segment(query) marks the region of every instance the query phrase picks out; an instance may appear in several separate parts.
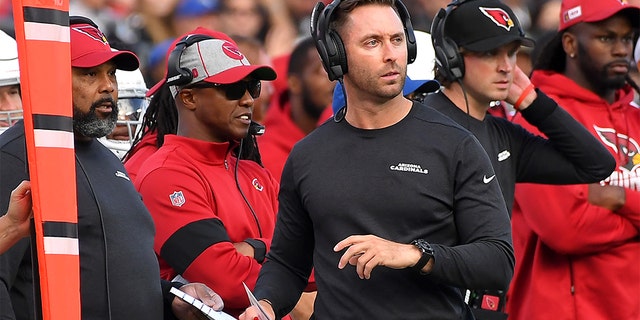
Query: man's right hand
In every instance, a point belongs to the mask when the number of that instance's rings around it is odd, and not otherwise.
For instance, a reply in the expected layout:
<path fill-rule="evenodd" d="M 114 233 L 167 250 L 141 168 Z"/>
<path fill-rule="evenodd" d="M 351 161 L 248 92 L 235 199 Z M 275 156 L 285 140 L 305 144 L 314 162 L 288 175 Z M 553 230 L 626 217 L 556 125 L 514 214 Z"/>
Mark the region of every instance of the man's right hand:
<path fill-rule="evenodd" d="M 605 185 L 603 186 L 597 183 L 589 185 L 589 191 L 588 200 L 590 204 L 605 208 L 612 211 L 615 211 L 621 208 L 625 203 L 626 199 L 625 192 L 624 188 L 617 186 Z"/>
<path fill-rule="evenodd" d="M 238 320 L 260 320 L 259 316 L 260 312 L 256 306 L 250 306 L 239 316 Z M 267 302 L 263 300 L 258 301 L 263 311 L 264 310 L 268 316 L 270 320 L 275 319 L 275 313 L 271 305 Z"/>

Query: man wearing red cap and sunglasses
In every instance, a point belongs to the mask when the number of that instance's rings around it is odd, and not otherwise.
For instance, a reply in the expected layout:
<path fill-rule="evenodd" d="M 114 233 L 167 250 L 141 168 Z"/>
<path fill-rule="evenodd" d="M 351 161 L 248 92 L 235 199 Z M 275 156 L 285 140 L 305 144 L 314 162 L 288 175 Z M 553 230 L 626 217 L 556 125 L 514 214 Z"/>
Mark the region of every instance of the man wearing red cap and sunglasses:
<path fill-rule="evenodd" d="M 169 279 L 179 276 L 189 281 L 201 282 L 215 288 L 225 302 L 225 311 L 236 316 L 249 304 L 242 282 L 253 288 L 272 239 L 277 209 L 278 184 L 276 179 L 256 161 L 246 160 L 247 145 L 254 143 L 249 139 L 254 99 L 260 95 L 262 80 L 275 80 L 276 72 L 268 66 L 251 65 L 232 40 L 225 36 L 199 30 L 203 32 L 186 35 L 177 41 L 173 49 L 168 54 L 166 78 L 156 88 L 163 90 L 169 89 L 178 113 L 176 134 L 165 134 L 163 145 L 143 163 L 134 182 L 155 221 L 156 229 L 155 249 L 160 261 L 162 278 Z"/>
<path fill-rule="evenodd" d="M 168 292 L 172 286 L 177 286 L 219 310 L 223 305 L 220 297 L 202 284 L 183 285 L 160 280 L 159 270 L 153 248 L 154 224 L 118 158 L 96 139 L 113 131 L 117 118 L 117 92 L 116 69 L 132 71 L 138 68 L 140 62 L 133 53 L 126 51 L 112 51 L 107 39 L 92 21 L 83 17 L 70 17 L 70 33 L 74 144 L 76 158 L 79 255 L 80 259 L 81 315 L 83 319 L 174 319 L 174 315 L 181 319 L 198 319 L 199 312 Z M 35 319 L 33 281 L 30 244 L 25 238 L 0 257 L 0 316 L 9 319 Z M 28 180 L 25 145 L 24 123 L 20 121 L 0 136 L 0 198 L 6 202 L 1 204 L 5 210 L 12 189 L 23 180 Z"/>
<path fill-rule="evenodd" d="M 507 309 L 510 319 L 640 319 L 640 109 L 632 105 L 634 94 L 628 73 L 632 62 L 633 47 L 640 25 L 640 8 L 619 0 L 562 0 L 559 31 L 542 50 L 533 72 L 531 81 L 564 107 L 574 118 L 580 122 L 606 147 L 616 160 L 616 167 L 612 174 L 598 183 L 562 186 L 523 184 L 516 187 L 514 208 L 512 218 L 516 266 L 507 301 Z M 526 127 L 520 116 L 514 120 Z"/>

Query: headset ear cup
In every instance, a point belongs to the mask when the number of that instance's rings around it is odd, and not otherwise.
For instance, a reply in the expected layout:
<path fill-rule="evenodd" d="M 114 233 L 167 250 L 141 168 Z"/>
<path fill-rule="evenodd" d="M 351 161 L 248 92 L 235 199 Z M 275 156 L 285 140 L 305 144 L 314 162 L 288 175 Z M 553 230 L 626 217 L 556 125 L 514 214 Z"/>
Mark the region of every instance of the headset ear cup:
<path fill-rule="evenodd" d="M 455 81 L 462 78 L 464 75 L 464 57 L 460 54 L 458 45 L 450 38 L 445 36 L 445 30 L 446 20 L 453 10 L 464 3 L 470 0 L 455 0 L 447 5 L 446 9 L 440 9 L 433 20 L 431 29 L 432 41 L 436 58 L 436 63 L 438 67 L 438 71 L 450 81 Z"/>
<path fill-rule="evenodd" d="M 330 60 L 327 52 L 326 45 L 323 41 L 319 40 L 316 40 L 316 47 L 320 57 L 321 61 L 322 64 L 330 79 L 333 80 L 332 77 L 332 73 L 330 64 Z"/>
<path fill-rule="evenodd" d="M 166 81 L 167 85 L 179 86 L 188 84 L 194 79 L 191 70 L 180 67 L 180 59 L 183 52 L 186 48 L 198 42 L 215 38 L 207 35 L 199 34 L 194 34 L 192 35 L 187 35 L 177 43 L 175 47 L 170 53 L 167 62 L 167 76 Z"/>
<path fill-rule="evenodd" d="M 445 37 L 444 39 L 443 48 L 445 52 L 448 67 L 447 69 L 450 76 L 449 80 L 454 81 L 463 77 L 464 73 L 464 60 L 462 56 L 459 51 L 458 46 L 452 39 Z"/>
<path fill-rule="evenodd" d="M 408 54 L 408 64 L 414 63 L 417 57 L 417 44 L 415 40 L 413 42 L 407 42 Z M 414 32 L 412 31 L 411 31 L 412 33 Z M 415 35 L 414 38 L 415 39 Z"/>
<path fill-rule="evenodd" d="M 191 71 L 190 73 L 189 70 L 180 67 L 180 60 L 183 50 L 186 48 L 187 44 L 183 38 L 170 53 L 167 63 L 167 85 L 172 85 L 178 86 L 188 84 L 192 79 Z"/>
<path fill-rule="evenodd" d="M 331 80 L 332 75 L 331 68 L 330 70 L 329 54 L 327 50 L 327 39 L 326 35 L 327 29 L 327 24 L 325 20 L 325 10 L 329 10 L 322 2 L 318 2 L 314 7 L 311 17 L 310 26 L 310 31 L 315 43 L 316 48 L 320 57 L 322 65 Z"/>
<path fill-rule="evenodd" d="M 450 79 L 450 76 L 448 70 L 449 70 L 447 62 L 448 62 L 446 58 L 444 57 L 446 56 L 441 46 L 437 45 L 439 46 L 434 46 L 435 58 L 435 63 L 438 69 L 445 77 L 445 78 Z"/>
<path fill-rule="evenodd" d="M 337 32 L 331 32 L 329 34 L 331 40 L 334 45 L 336 50 L 336 54 L 333 58 L 332 69 L 334 69 L 335 79 L 331 80 L 335 80 L 340 77 L 341 77 L 348 72 L 348 68 L 346 52 L 344 46 L 344 44 L 340 36 Z"/>
<path fill-rule="evenodd" d="M 180 66 L 180 59 L 182 52 L 186 46 L 186 43 L 180 43 L 170 54 L 168 61 L 167 85 L 173 85 L 178 86 L 190 83 L 193 77 L 191 73 L 188 69 L 182 68 Z"/>
<path fill-rule="evenodd" d="M 414 62 L 417 56 L 417 46 L 416 39 L 409 12 L 406 6 L 402 1 L 396 0 L 395 6 L 404 26 L 407 45 L 408 58 L 407 61 L 409 65 Z"/>

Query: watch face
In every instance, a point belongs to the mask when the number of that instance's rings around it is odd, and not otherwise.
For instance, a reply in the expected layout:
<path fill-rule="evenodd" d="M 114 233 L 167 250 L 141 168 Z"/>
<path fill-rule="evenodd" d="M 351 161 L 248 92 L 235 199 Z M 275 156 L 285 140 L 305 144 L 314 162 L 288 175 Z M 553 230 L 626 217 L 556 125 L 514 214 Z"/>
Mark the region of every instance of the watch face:
<path fill-rule="evenodd" d="M 412 240 L 412 244 L 416 246 L 420 250 L 422 254 L 419 260 L 412 268 L 417 271 L 421 274 L 425 274 L 422 270 L 423 268 L 430 260 L 434 258 L 434 251 L 426 240 L 422 239 L 417 239 L 413 241 Z"/>
<path fill-rule="evenodd" d="M 420 249 L 423 253 L 431 255 L 433 255 L 433 250 L 430 245 L 426 240 L 422 239 L 417 239 L 412 242 L 412 244 L 413 244 Z"/>

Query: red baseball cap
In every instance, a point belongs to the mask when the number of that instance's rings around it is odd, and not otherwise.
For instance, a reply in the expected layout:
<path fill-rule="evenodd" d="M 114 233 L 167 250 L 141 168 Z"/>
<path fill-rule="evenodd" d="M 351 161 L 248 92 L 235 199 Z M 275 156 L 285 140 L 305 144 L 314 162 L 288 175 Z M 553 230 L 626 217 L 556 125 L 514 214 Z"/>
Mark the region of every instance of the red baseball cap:
<path fill-rule="evenodd" d="M 563 0 L 561 6 L 559 29 L 560 32 L 580 22 L 595 22 L 605 20 L 623 10 L 629 10 L 632 14 L 633 23 L 636 27 L 640 18 L 640 7 L 630 4 L 625 0 Z"/>
<path fill-rule="evenodd" d="M 250 75 L 259 80 L 272 80 L 276 79 L 276 73 L 270 66 L 262 65 L 251 65 L 246 57 L 241 53 L 236 44 L 226 40 L 220 39 L 206 39 L 198 42 L 184 49 L 180 57 L 180 67 L 189 70 L 192 75 L 191 79 L 188 84 L 184 84 L 179 86 L 174 85 L 170 86 L 173 96 L 176 96 L 180 88 L 184 86 L 202 81 L 211 83 L 224 84 L 228 84 L 237 82 Z"/>
<path fill-rule="evenodd" d="M 99 29 L 92 25 L 87 23 L 70 24 L 71 67 L 91 68 L 100 65 L 108 61 L 113 60 L 117 69 L 132 71 L 138 69 L 139 65 L 139 61 L 136 55 L 129 51 L 112 50 L 105 36 Z"/>
<path fill-rule="evenodd" d="M 200 35 L 205 35 L 213 38 L 202 40 L 184 49 L 181 53 L 179 63 L 181 68 L 189 70 L 193 76 L 189 84 L 203 81 L 222 84 L 227 84 L 236 82 L 251 74 L 257 79 L 262 80 L 274 80 L 276 77 L 276 73 L 271 67 L 263 65 L 251 65 L 246 58 L 239 50 L 236 44 L 230 37 L 223 33 L 199 27 L 193 31 L 181 36 L 172 43 L 167 53 L 167 59 L 180 41 L 189 36 Z M 165 83 L 168 76 L 167 67 L 167 63 L 165 63 L 165 77 L 151 88 L 146 96 L 151 96 Z M 171 86 L 172 95 L 175 96 L 179 88 L 175 86 Z"/>

